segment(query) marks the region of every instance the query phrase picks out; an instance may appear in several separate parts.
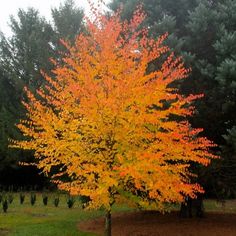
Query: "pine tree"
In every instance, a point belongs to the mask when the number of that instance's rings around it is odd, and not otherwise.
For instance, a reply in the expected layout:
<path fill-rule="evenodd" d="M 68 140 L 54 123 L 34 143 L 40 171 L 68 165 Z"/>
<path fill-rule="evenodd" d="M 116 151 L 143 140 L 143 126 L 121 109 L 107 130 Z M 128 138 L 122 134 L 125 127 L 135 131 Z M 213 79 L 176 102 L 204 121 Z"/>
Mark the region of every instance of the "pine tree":
<path fill-rule="evenodd" d="M 204 93 L 204 98 L 195 103 L 197 111 L 196 115 L 190 119 L 191 123 L 196 127 L 203 127 L 205 135 L 220 145 L 228 145 L 225 141 L 223 137 L 236 123 L 235 110 L 236 92 L 235 87 L 236 75 L 235 71 L 236 45 L 235 33 L 236 23 L 235 13 L 236 9 L 236 2 L 231 0 L 219 0 L 215 1 L 203 0 L 193 1 L 177 0 L 174 4 L 172 0 L 142 1 L 135 0 L 131 1 L 123 0 L 113 0 L 110 6 L 114 9 L 118 8 L 119 3 L 123 3 L 124 13 L 122 18 L 129 19 L 129 13 L 133 7 L 141 1 L 147 12 L 147 19 L 145 22 L 154 38 L 161 32 L 170 32 L 170 37 L 166 44 L 171 47 L 175 52 L 180 52 L 187 66 L 192 67 L 192 72 L 189 79 L 184 81 L 179 85 L 183 93 Z M 221 164 L 223 168 L 225 158 L 216 163 L 216 169 L 210 168 L 208 173 L 203 172 L 201 181 L 207 186 L 212 189 L 219 182 L 217 174 Z M 229 154 L 227 158 L 231 158 Z"/>
<path fill-rule="evenodd" d="M 52 12 L 54 22 L 53 26 L 46 21 L 39 13 L 36 9 L 30 8 L 26 10 L 19 9 L 17 16 L 11 16 L 9 24 L 12 32 L 11 36 L 7 37 L 2 33 L 0 35 L 0 87 L 1 91 L 0 98 L 0 128 L 1 132 L 0 139 L 0 149 L 1 167 L 6 169 L 10 165 L 16 166 L 20 156 L 24 156 L 29 159 L 30 154 L 19 152 L 8 148 L 8 138 L 16 138 L 21 136 L 15 125 L 25 112 L 21 102 L 23 95 L 23 86 L 31 87 L 31 90 L 36 91 L 39 87 L 44 86 L 44 82 L 42 74 L 40 70 L 42 70 L 46 73 L 50 73 L 52 65 L 49 61 L 50 58 L 60 61 L 62 57 L 60 51 L 66 50 L 59 40 L 61 38 L 74 39 L 75 35 L 79 33 L 82 27 L 82 22 L 83 14 L 82 10 L 76 8 L 74 2 L 69 0 L 64 3 L 59 9 L 53 9 Z"/>
<path fill-rule="evenodd" d="M 59 5 L 61 6 L 57 9 L 58 8 L 53 8 L 51 11 L 52 16 L 54 25 L 54 31 L 56 32 L 56 36 L 58 41 L 58 45 L 60 45 L 59 39 L 60 40 L 61 39 L 71 41 L 69 42 L 74 42 L 74 41 L 76 37 L 80 32 L 84 30 L 83 20 L 84 16 L 83 10 L 77 7 L 76 6 L 74 1 L 72 0 L 67 0 L 62 4 Z"/>
<path fill-rule="evenodd" d="M 53 37 L 52 27 L 39 15 L 38 11 L 32 8 L 30 8 L 26 11 L 19 9 L 17 17 L 11 16 L 10 19 L 10 27 L 12 31 L 12 35 L 8 37 L 1 33 L 0 38 L 0 87 L 1 91 L 0 98 L 0 147 L 1 169 L 18 168 L 18 161 L 22 158 L 26 157 L 29 158 L 29 154 L 25 154 L 15 150 L 8 149 L 9 141 L 8 143 L 9 138 L 17 138 L 21 137 L 21 134 L 15 125 L 25 112 L 25 111 L 20 101 L 23 99 L 23 87 L 28 86 L 33 90 L 35 90 L 42 85 L 42 76 L 40 70 L 43 69 L 49 72 L 52 67 L 49 62 L 49 57 L 53 57 L 54 51 L 52 47 Z"/>

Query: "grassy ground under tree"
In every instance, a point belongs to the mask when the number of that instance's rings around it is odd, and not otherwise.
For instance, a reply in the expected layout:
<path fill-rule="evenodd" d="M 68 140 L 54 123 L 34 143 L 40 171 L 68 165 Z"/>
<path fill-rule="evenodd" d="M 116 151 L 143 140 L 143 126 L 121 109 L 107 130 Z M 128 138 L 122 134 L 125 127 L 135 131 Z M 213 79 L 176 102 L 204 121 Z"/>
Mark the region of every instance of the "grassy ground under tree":
<path fill-rule="evenodd" d="M 14 200 L 9 206 L 7 213 L 4 213 L 1 209 L 0 218 L 0 236 L 79 236 L 90 236 L 101 235 L 103 230 L 103 216 L 104 214 L 102 210 L 92 211 L 83 211 L 81 204 L 77 199 L 73 207 L 69 209 L 66 202 L 68 197 L 61 195 L 59 206 L 55 207 L 53 202 L 54 198 L 54 194 L 49 194 L 48 205 L 44 206 L 42 198 L 42 194 L 38 193 L 36 202 L 33 207 L 30 202 L 30 194 L 25 195 L 25 201 L 21 206 L 19 198 L 19 194 L 14 194 Z M 205 201 L 206 217 L 202 219 L 179 219 L 176 213 L 167 214 L 163 216 L 156 212 L 151 211 L 147 212 L 141 211 L 136 211 L 130 208 L 123 206 L 115 206 L 113 216 L 113 235 L 116 236 L 120 235 L 124 236 L 128 235 L 137 236 L 157 236 L 159 235 L 164 236 L 181 235 L 185 229 L 185 236 L 194 236 L 201 232 L 201 236 L 208 235 L 220 236 L 222 235 L 227 236 L 236 235 L 236 227 L 233 225 L 236 220 L 236 200 L 228 201 L 224 204 L 211 200 Z"/>

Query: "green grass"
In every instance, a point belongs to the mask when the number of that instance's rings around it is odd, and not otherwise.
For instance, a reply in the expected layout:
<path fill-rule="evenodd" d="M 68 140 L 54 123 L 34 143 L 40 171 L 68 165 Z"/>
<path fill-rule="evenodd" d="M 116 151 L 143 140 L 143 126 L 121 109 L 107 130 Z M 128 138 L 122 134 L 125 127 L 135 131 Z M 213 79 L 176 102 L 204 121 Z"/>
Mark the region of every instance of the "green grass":
<path fill-rule="evenodd" d="M 14 194 L 14 199 L 13 203 L 9 205 L 8 212 L 4 214 L 1 208 L 0 217 L 0 235 L 17 236 L 53 236 L 57 235 L 64 236 L 91 236 L 95 234 L 80 232 L 78 229 L 78 223 L 86 219 L 98 217 L 104 215 L 104 212 L 100 210 L 94 211 L 86 211 L 82 210 L 79 200 L 76 200 L 75 204 L 72 209 L 68 209 L 66 202 L 66 196 L 61 194 L 60 198 L 60 202 L 58 207 L 56 208 L 53 203 L 53 196 L 51 193 L 49 196 L 48 206 L 44 206 L 42 200 L 42 195 L 37 193 L 37 199 L 35 205 L 31 207 L 30 200 L 30 194 L 27 194 L 25 201 L 21 206 L 19 200 L 19 194 Z"/>
<path fill-rule="evenodd" d="M 73 209 L 68 209 L 66 202 L 66 195 L 60 195 L 60 202 L 58 207 L 56 208 L 53 203 L 53 194 L 49 194 L 48 205 L 44 207 L 42 199 L 42 194 L 38 193 L 35 206 L 31 206 L 30 201 L 30 194 L 26 194 L 24 205 L 20 205 L 19 194 L 14 194 L 14 199 L 13 203 L 9 205 L 8 213 L 4 213 L 0 207 L 0 236 L 49 236 L 95 236 L 95 234 L 82 232 L 78 230 L 78 223 L 85 220 L 102 216 L 105 214 L 102 210 L 92 211 L 85 211 L 81 208 L 81 204 L 77 198 Z M 223 205 L 213 200 L 206 200 L 204 205 L 207 212 L 208 211 L 227 212 L 236 213 L 236 200 L 228 201 Z M 117 206 L 113 208 L 115 212 L 122 211 L 133 210 L 125 206 Z"/>
<path fill-rule="evenodd" d="M 213 212 L 230 213 L 236 213 L 236 200 L 228 200 L 224 202 L 220 202 L 215 200 L 205 200 L 204 203 L 204 207 L 206 212 Z"/>

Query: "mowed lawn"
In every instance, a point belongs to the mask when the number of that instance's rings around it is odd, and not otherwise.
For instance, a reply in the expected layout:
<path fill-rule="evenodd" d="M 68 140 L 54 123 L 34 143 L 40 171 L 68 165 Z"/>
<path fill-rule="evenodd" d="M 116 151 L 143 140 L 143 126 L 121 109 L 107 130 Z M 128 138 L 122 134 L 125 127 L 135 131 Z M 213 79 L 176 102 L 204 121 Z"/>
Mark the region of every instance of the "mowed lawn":
<path fill-rule="evenodd" d="M 59 207 L 55 207 L 53 201 L 54 198 L 52 194 L 49 195 L 48 204 L 47 206 L 44 206 L 42 199 L 42 194 L 38 193 L 36 198 L 36 202 L 33 207 L 30 203 L 30 194 L 26 194 L 25 201 L 21 206 L 19 198 L 19 194 L 14 194 L 14 200 L 9 206 L 7 213 L 3 213 L 2 206 L 1 202 L 0 215 L 0 236 L 4 235 L 15 236 L 79 236 L 77 235 L 86 236 L 91 236 L 96 234 L 81 232 L 78 229 L 78 223 L 85 220 L 98 217 L 104 215 L 104 213 L 102 210 L 92 211 L 86 211 L 82 209 L 80 201 L 77 198 L 72 209 L 69 209 L 66 202 L 66 196 L 61 194 L 60 199 Z M 129 210 L 127 207 L 116 207 L 114 211 L 124 211 Z"/>
<path fill-rule="evenodd" d="M 11 236 L 79 236 L 95 236 L 96 234 L 79 231 L 78 225 L 83 221 L 100 217 L 104 215 L 103 210 L 91 211 L 86 211 L 82 209 L 81 204 L 77 198 L 73 208 L 69 209 L 67 206 L 65 194 L 60 196 L 60 202 L 58 207 L 54 207 L 53 199 L 54 199 L 52 194 L 49 195 L 48 205 L 44 207 L 42 199 L 42 194 L 38 193 L 36 202 L 34 206 L 31 206 L 30 201 L 30 194 L 27 194 L 23 206 L 19 202 L 19 194 L 14 194 L 14 198 L 13 203 L 9 205 L 8 213 L 3 213 L 2 208 L 0 215 L 0 236 L 4 235 Z M 207 200 L 205 203 L 205 208 L 207 212 L 220 212 L 223 214 L 232 213 L 236 213 L 236 201 L 227 201 L 225 205 L 223 205 L 213 200 Z M 114 212 L 119 212 L 134 211 L 134 210 L 125 206 L 114 206 Z"/>

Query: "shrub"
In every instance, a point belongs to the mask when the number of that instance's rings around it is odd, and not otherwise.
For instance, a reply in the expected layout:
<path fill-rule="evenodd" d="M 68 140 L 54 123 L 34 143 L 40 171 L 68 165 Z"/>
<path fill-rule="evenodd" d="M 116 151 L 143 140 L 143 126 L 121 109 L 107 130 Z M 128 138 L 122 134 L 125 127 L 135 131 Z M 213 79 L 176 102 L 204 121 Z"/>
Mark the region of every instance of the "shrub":
<path fill-rule="evenodd" d="M 42 196 L 43 200 L 43 204 L 46 206 L 48 202 L 48 196 L 44 194 Z"/>
<path fill-rule="evenodd" d="M 90 197 L 86 196 L 80 196 L 79 199 L 82 205 L 82 209 L 83 207 L 84 209 L 89 202 L 90 201 L 91 201 Z"/>
<path fill-rule="evenodd" d="M 2 200 L 2 208 L 5 214 L 7 211 L 8 207 L 8 203 L 7 199 L 3 199 L 5 200 Z"/>
<path fill-rule="evenodd" d="M 14 199 L 13 194 L 9 193 L 8 196 L 8 201 L 10 205 L 12 203 Z"/>
<path fill-rule="evenodd" d="M 23 204 L 25 199 L 25 194 L 21 193 L 20 194 L 20 204 Z"/>
<path fill-rule="evenodd" d="M 72 208 L 75 202 L 75 198 L 71 196 L 70 195 L 67 199 L 67 204 L 68 208 Z"/>
<path fill-rule="evenodd" d="M 57 207 L 58 207 L 59 203 L 60 200 L 58 196 L 54 198 L 54 206 Z"/>
<path fill-rule="evenodd" d="M 31 193 L 30 200 L 32 206 L 35 204 L 36 200 L 36 194 L 35 193 Z"/>

